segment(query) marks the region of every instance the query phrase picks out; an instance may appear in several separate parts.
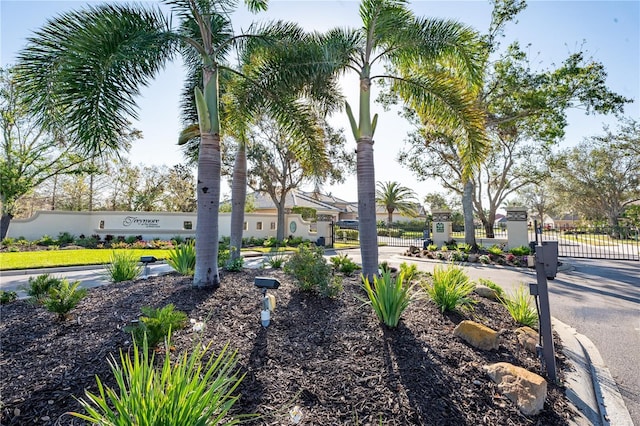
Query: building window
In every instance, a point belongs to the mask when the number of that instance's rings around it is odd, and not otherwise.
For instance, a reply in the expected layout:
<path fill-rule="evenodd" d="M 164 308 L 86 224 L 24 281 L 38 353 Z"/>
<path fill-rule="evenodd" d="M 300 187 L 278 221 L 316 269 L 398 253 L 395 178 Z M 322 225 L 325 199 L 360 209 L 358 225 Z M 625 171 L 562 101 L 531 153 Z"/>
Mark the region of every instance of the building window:
<path fill-rule="evenodd" d="M 248 230 L 248 222 L 245 221 L 243 225 L 243 230 L 246 231 Z"/>
<path fill-rule="evenodd" d="M 276 222 L 271 222 L 270 224 L 270 228 L 271 230 L 275 230 L 276 228 Z"/>
<path fill-rule="evenodd" d="M 100 220 L 99 223 L 99 229 L 104 229 L 104 220 Z"/>
<path fill-rule="evenodd" d="M 183 229 L 188 230 L 194 229 L 193 228 L 192 221 L 184 221 L 183 224 Z"/>
<path fill-rule="evenodd" d="M 262 230 L 263 228 L 263 223 L 261 222 L 257 222 L 256 225 L 256 229 L 258 230 Z"/>

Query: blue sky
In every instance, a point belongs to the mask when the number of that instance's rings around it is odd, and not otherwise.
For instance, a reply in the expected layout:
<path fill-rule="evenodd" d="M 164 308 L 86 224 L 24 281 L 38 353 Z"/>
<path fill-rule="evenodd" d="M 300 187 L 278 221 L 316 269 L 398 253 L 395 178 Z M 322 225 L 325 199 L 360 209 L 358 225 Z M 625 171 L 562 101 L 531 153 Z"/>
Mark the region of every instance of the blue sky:
<path fill-rule="evenodd" d="M 582 49 L 590 56 L 603 63 L 608 73 L 607 83 L 612 90 L 636 101 L 625 108 L 625 115 L 636 118 L 640 117 L 640 1 L 530 1 L 527 8 L 519 15 L 517 22 L 507 25 L 503 46 L 516 39 L 523 46 L 528 45 L 533 69 L 547 68 L 559 63 L 571 53 Z M 136 142 L 130 154 L 131 160 L 137 164 L 154 164 L 171 166 L 182 161 L 182 156 L 175 143 L 180 127 L 178 104 L 183 78 L 181 63 L 169 64 L 150 86 L 144 89 L 139 100 L 139 119 L 133 126 L 143 131 L 144 138 Z M 17 52 L 25 45 L 27 37 L 55 15 L 90 4 L 105 3 L 94 1 L 58 1 L 0 0 L 0 54 L 2 67 L 14 63 Z M 237 32 L 253 21 L 280 19 L 298 22 L 307 29 L 323 31 L 336 26 L 355 27 L 359 21 L 357 1 L 295 1 L 271 0 L 269 12 L 253 15 L 240 8 L 233 20 Z M 380 114 L 375 140 L 376 181 L 397 181 L 414 189 L 421 198 L 429 192 L 440 190 L 440 186 L 434 182 L 420 182 L 394 160 L 404 143 L 405 134 L 411 129 L 393 111 L 384 112 L 380 106 L 375 106 L 374 111 Z M 414 1 L 410 6 L 418 16 L 454 19 L 469 25 L 484 33 L 490 23 L 491 6 L 488 1 Z M 573 145 L 585 138 L 602 132 L 603 124 L 616 125 L 613 117 L 585 116 L 582 111 L 570 111 L 566 136 L 561 146 Z M 356 201 L 356 181 L 354 175 L 345 184 L 325 187 L 325 191 L 351 201 Z M 357 103 L 357 77 L 351 73 L 342 80 L 343 90 L 352 105 Z M 344 129 L 351 149 L 356 147 L 343 112 L 332 119 L 333 124 Z M 156 4 L 156 1 L 142 1 L 147 4 Z"/>

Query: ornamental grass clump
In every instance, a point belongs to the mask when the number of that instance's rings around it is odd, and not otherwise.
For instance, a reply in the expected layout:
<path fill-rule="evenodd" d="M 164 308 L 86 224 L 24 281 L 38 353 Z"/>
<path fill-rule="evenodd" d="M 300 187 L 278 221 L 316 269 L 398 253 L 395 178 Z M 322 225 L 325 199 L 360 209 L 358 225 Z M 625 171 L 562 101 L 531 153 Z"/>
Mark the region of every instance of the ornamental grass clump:
<path fill-rule="evenodd" d="M 361 269 L 361 267 L 357 264 L 346 254 L 338 254 L 338 255 L 331 257 L 330 261 L 333 266 L 334 270 L 342 273 L 348 276 L 352 275 L 356 270 Z"/>
<path fill-rule="evenodd" d="M 467 308 L 471 307 L 475 302 L 469 295 L 474 290 L 475 286 L 461 268 L 450 264 L 446 268 L 436 264 L 433 272 L 431 284 L 424 282 L 422 286 L 430 297 L 436 304 L 440 308 L 441 312 L 456 310 L 458 307 Z"/>
<path fill-rule="evenodd" d="M 180 274 L 184 276 L 194 276 L 196 257 L 194 241 L 191 240 L 185 243 L 182 243 L 173 249 L 169 251 L 169 256 L 166 263 Z"/>
<path fill-rule="evenodd" d="M 62 321 L 66 319 L 70 311 L 77 306 L 81 299 L 85 297 L 87 293 L 87 289 L 79 288 L 80 281 L 76 281 L 71 283 L 66 279 L 62 279 L 58 287 L 52 287 L 49 291 L 48 297 L 44 299 L 44 305 L 48 311 L 58 314 L 58 320 Z"/>
<path fill-rule="evenodd" d="M 106 273 L 108 278 L 114 283 L 132 280 L 138 277 L 142 271 L 142 267 L 139 263 L 139 258 L 138 258 L 130 252 L 122 251 L 123 252 L 113 251 L 111 257 L 110 262 L 106 267 Z"/>
<path fill-rule="evenodd" d="M 536 310 L 531 305 L 532 296 L 528 295 L 523 285 L 521 285 L 511 297 L 500 297 L 500 301 L 505 307 L 515 321 L 519 324 L 528 326 L 537 329 L 538 323 L 538 315 Z"/>
<path fill-rule="evenodd" d="M 408 280 L 405 280 L 405 276 L 403 272 L 398 273 L 396 278 L 391 278 L 391 273 L 387 270 L 379 277 L 374 275 L 374 282 L 372 286 L 368 278 L 362 275 L 363 287 L 369 299 L 363 302 L 371 305 L 379 320 L 387 326 L 391 328 L 397 327 L 401 316 L 411 302 L 413 295 L 413 286 L 408 284 Z"/>
<path fill-rule="evenodd" d="M 188 317 L 184 312 L 175 310 L 175 306 L 171 303 L 162 308 L 156 309 L 149 307 L 142 307 L 141 311 L 143 315 L 139 318 L 137 323 L 125 327 L 125 331 L 132 333 L 132 337 L 139 347 L 146 341 L 149 347 L 154 348 L 175 330 L 181 329 L 186 326 Z"/>
<path fill-rule="evenodd" d="M 142 352 L 136 343 L 131 354 L 120 351 L 120 364 L 112 356 L 109 363 L 115 379 L 116 388 L 105 387 L 100 379 L 96 377 L 98 394 L 85 391 L 86 397 L 79 400 L 86 414 L 72 412 L 70 414 L 92 424 L 107 425 L 180 425 L 198 426 L 239 424 L 239 420 L 231 417 L 229 413 L 239 396 L 234 394 L 244 377 L 238 373 L 236 352 L 230 352 L 227 343 L 217 356 L 211 354 L 210 345 L 204 348 L 200 343 L 194 345 L 189 355 L 185 350 L 172 364 L 170 350 L 170 341 L 167 340 L 162 366 L 157 369 L 154 360 L 155 353 L 148 350 L 147 344 L 143 341 Z"/>

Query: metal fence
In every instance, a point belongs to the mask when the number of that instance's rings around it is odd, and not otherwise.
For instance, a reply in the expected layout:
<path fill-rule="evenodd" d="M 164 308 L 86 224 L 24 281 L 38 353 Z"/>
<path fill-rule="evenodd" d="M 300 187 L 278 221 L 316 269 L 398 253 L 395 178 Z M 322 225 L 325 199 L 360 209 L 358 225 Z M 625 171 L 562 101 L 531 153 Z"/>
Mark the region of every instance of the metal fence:
<path fill-rule="evenodd" d="M 590 226 L 578 228 L 574 227 L 565 229 L 539 229 L 536 233 L 532 227 L 529 231 L 529 241 L 542 241 L 558 241 L 558 257 L 569 257 L 603 259 L 620 260 L 640 260 L 640 232 L 637 228 L 627 227 Z M 378 227 L 377 231 L 379 244 L 388 246 L 403 247 L 415 246 L 421 247 L 430 234 L 424 228 L 405 228 L 397 226 Z M 358 229 L 342 229 L 334 225 L 332 229 L 334 234 L 334 242 L 352 245 L 359 245 Z M 494 238 L 500 240 L 507 240 L 507 227 L 499 226 L 494 228 Z M 475 227 L 475 237 L 478 242 L 487 245 L 482 240 L 487 238 L 484 227 Z M 451 236 L 458 242 L 464 242 L 464 229 L 454 228 Z"/>

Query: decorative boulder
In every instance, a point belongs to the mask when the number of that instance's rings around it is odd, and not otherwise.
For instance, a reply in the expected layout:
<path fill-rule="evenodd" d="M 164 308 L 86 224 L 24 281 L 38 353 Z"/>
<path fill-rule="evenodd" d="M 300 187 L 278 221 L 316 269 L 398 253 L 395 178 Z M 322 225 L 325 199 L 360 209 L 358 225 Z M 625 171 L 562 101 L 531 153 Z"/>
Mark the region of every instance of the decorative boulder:
<path fill-rule="evenodd" d="M 498 332 L 482 324 L 470 320 L 466 320 L 459 323 L 455 328 L 453 333 L 464 340 L 471 345 L 482 350 L 498 349 L 499 343 L 499 336 Z"/>
<path fill-rule="evenodd" d="M 517 406 L 522 413 L 526 415 L 538 415 L 542 410 L 546 399 L 547 389 L 547 384 L 544 378 L 523 368 L 504 362 L 497 363 L 483 367 L 490 378 L 498 385 L 498 389 Z"/>
<path fill-rule="evenodd" d="M 536 354 L 536 346 L 539 341 L 539 336 L 538 332 L 527 326 L 516 329 L 515 331 L 519 345 L 523 347 L 531 353 Z"/>
<path fill-rule="evenodd" d="M 498 300 L 498 293 L 493 289 L 489 287 L 483 285 L 477 284 L 475 288 L 475 292 L 480 296 L 491 300 Z"/>

